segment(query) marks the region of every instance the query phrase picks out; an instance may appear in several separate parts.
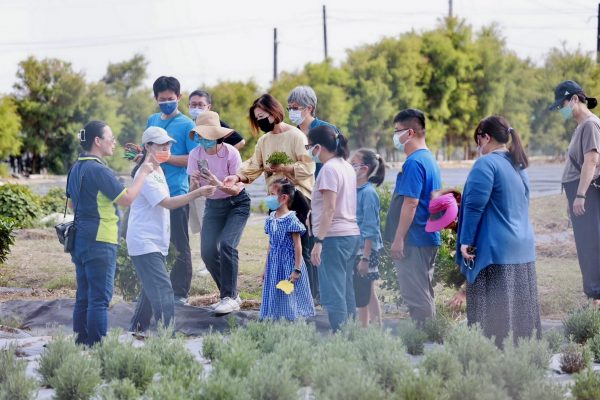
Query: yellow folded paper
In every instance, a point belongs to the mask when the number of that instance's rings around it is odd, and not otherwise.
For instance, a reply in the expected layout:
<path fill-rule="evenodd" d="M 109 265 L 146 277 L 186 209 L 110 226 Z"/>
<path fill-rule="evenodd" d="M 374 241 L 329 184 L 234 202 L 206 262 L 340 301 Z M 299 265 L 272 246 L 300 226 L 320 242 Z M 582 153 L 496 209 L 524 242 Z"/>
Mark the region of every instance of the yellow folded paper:
<path fill-rule="evenodd" d="M 288 280 L 281 280 L 275 287 L 281 290 L 286 294 L 288 295 L 292 293 L 294 289 L 294 285 Z"/>

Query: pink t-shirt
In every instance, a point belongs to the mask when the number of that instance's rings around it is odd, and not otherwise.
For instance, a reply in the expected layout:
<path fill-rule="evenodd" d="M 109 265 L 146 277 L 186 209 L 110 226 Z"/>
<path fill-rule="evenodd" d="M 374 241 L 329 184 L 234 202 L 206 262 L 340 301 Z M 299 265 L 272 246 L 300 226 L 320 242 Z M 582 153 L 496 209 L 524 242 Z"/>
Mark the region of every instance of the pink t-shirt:
<path fill-rule="evenodd" d="M 357 198 L 356 175 L 354 170 L 348 162 L 339 157 L 334 157 L 325 163 L 318 174 L 313 192 L 311 218 L 313 235 L 318 237 L 345 236 L 361 235 L 357 222 L 356 216 Z M 334 214 L 330 228 L 328 232 L 320 233 L 319 227 L 324 208 L 324 199 L 322 190 L 328 190 L 337 193 Z"/>
<path fill-rule="evenodd" d="M 190 176 L 192 172 L 199 170 L 198 165 L 198 161 L 203 159 L 207 161 L 208 169 L 221 181 L 226 177 L 230 175 L 235 175 L 242 162 L 241 157 L 238 150 L 229 144 L 223 143 L 221 148 L 219 144 L 219 151 L 213 155 L 207 154 L 204 148 L 200 146 L 196 147 L 189 153 L 187 171 Z M 211 199 L 222 199 L 232 196 L 218 189 L 217 189 L 214 195 L 209 197 Z M 200 182 L 203 186 L 207 184 L 207 180 L 201 179 Z"/>

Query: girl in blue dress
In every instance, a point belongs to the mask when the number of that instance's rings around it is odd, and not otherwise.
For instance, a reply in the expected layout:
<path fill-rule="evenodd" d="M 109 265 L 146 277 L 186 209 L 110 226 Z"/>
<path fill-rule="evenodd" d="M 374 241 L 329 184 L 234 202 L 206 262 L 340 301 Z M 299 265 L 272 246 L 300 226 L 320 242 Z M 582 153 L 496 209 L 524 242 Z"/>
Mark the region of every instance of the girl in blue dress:
<path fill-rule="evenodd" d="M 269 235 L 269 243 L 267 259 L 263 276 L 263 288 L 262 301 L 259 319 L 285 319 L 290 321 L 315 315 L 314 305 L 305 266 L 302 255 L 301 235 L 306 233 L 306 229 L 296 216 L 295 211 L 290 211 L 289 207 L 293 200 L 296 189 L 289 179 L 283 178 L 275 181 L 269 185 L 269 195 L 266 201 L 269 209 L 274 210 L 267 219 L 265 223 L 265 233 Z M 289 295 L 276 287 L 281 280 L 288 280 L 294 284 L 294 291 Z"/>

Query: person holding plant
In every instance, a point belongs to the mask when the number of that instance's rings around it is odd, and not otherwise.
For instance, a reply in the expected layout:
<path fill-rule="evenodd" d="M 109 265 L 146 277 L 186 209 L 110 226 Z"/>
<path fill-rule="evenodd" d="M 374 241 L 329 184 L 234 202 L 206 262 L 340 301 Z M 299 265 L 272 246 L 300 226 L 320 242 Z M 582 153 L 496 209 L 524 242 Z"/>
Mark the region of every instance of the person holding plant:
<path fill-rule="evenodd" d="M 296 191 L 291 181 L 286 178 L 282 178 L 272 182 L 269 188 L 270 195 L 266 198 L 267 206 L 273 211 L 265 223 L 265 233 L 269 235 L 269 244 L 263 277 L 263 285 L 262 300 L 259 317 L 261 320 L 268 319 L 284 319 L 293 321 L 301 317 L 315 316 L 315 311 L 306 270 L 302 256 L 301 236 L 305 234 L 306 229 L 296 216 L 296 212 L 288 210 Z M 292 293 L 286 293 L 277 287 L 281 281 L 289 281 L 293 286 Z"/>
<path fill-rule="evenodd" d="M 584 292 L 587 297 L 593 299 L 596 306 L 600 306 L 600 182 L 600 119 L 589 110 L 597 106 L 597 98 L 587 97 L 580 85 L 573 81 L 564 81 L 555 88 L 555 102 L 550 106 L 550 110 L 559 110 L 565 120 L 575 119 L 577 126 L 573 133 L 568 147 L 565 166 L 562 178 L 562 183 L 568 202 L 568 212 L 572 224 L 579 264 L 582 275 Z"/>
<path fill-rule="evenodd" d="M 129 223 L 126 238 L 128 251 L 136 270 L 137 275 L 141 282 L 142 289 L 131 321 L 130 330 L 135 332 L 148 330 L 153 314 L 156 322 L 167 326 L 174 323 L 174 298 L 172 285 L 166 267 L 166 258 L 168 254 L 170 238 L 170 220 L 169 211 L 186 205 L 191 201 L 201 196 L 212 196 L 216 189 L 212 186 L 205 186 L 182 195 L 170 197 L 169 188 L 162 168 L 156 168 L 145 181 L 140 193 L 131 206 L 129 217 Z M 142 135 L 143 155 L 131 174 L 134 179 L 140 172 L 140 166 L 147 161 L 157 166 L 169 158 L 172 139 L 164 129 L 157 127 L 149 127 Z"/>
<path fill-rule="evenodd" d="M 74 226 L 76 231 L 71 258 L 76 267 L 76 279 L 77 287 L 73 319 L 73 329 L 76 335 L 76 343 L 92 346 L 106 336 L 108 320 L 107 310 L 112 297 L 115 276 L 120 214 L 116 206 L 129 207 L 140 192 L 147 176 L 153 172 L 156 166 L 146 161 L 140 164 L 139 171 L 130 188 L 126 189 L 104 162 L 104 158 L 112 156 L 116 140 L 109 126 L 101 121 L 89 121 L 80 132 L 79 138 L 80 144 L 84 151 L 70 170 L 66 188 L 66 193 L 74 210 Z"/>
<path fill-rule="evenodd" d="M 296 212 L 297 218 L 307 227 L 313 188 L 315 180 L 315 163 L 308 154 L 306 149 L 307 139 L 306 135 L 296 127 L 283 122 L 285 115 L 284 107 L 270 94 L 264 94 L 253 102 L 249 110 L 249 115 L 252 129 L 255 134 L 260 130 L 266 133 L 258 139 L 254 153 L 250 159 L 245 161 L 236 173 L 224 179 L 224 185 L 230 186 L 239 182 L 250 183 L 257 179 L 263 173 L 265 177 L 267 187 L 276 180 L 282 178 L 287 178 L 297 187 L 290 209 Z M 308 266 L 309 260 L 310 244 L 309 235 L 302 235 L 302 242 L 303 256 Z M 280 153 L 285 153 L 289 159 L 282 157 Z M 311 288 L 316 283 L 311 279 Z"/>
<path fill-rule="evenodd" d="M 535 331 L 540 336 L 541 328 L 535 266 L 535 245 L 533 229 L 529 219 L 529 181 L 525 169 L 529 164 L 519 136 L 504 117 L 490 116 L 480 121 L 474 133 L 474 139 L 482 156 L 474 164 L 467 178 L 462 196 L 458 222 L 456 260 L 467 280 L 466 293 L 467 321 L 469 325 L 479 324 L 487 337 L 495 337 L 496 346 L 501 347 L 505 338 L 512 333 L 515 343 L 519 337 L 530 337 Z"/>
<path fill-rule="evenodd" d="M 238 149 L 222 141 L 233 129 L 221 128 L 218 113 L 211 111 L 205 111 L 196 118 L 197 126 L 188 134 L 199 144 L 189 155 L 187 170 L 192 179 L 192 189 L 206 185 L 215 186 L 218 190 L 212 195 L 207 197 L 201 232 L 201 256 L 220 292 L 220 301 L 214 308 L 215 314 L 227 314 L 240 309 L 241 300 L 237 291 L 237 282 L 239 266 L 239 260 L 237 247 L 250 214 L 250 199 L 242 183 L 225 186 L 221 180 L 237 171 L 242 163 Z"/>
<path fill-rule="evenodd" d="M 349 156 L 348 143 L 346 138 L 329 127 L 321 126 L 310 130 L 308 136 L 309 152 L 315 161 L 324 164 L 317 178 L 313 196 L 311 226 L 315 244 L 311 253 L 311 263 L 318 268 L 321 303 L 327 311 L 330 324 L 333 331 L 338 331 L 344 322 L 355 316 L 356 308 L 353 284 L 353 273 L 359 244 L 360 232 L 357 222 L 357 183 L 355 171 L 346 160 Z"/>
<path fill-rule="evenodd" d="M 359 149 L 353 156 L 350 162 L 356 173 L 357 185 L 357 204 L 356 213 L 357 221 L 360 231 L 360 241 L 355 263 L 354 276 L 354 290 L 359 319 L 363 327 L 367 327 L 370 321 L 374 321 L 376 325 L 382 326 L 381 311 L 375 288 L 374 281 L 379 279 L 379 251 L 383 248 L 383 244 L 380 227 L 380 199 L 373 185 L 380 186 L 385 178 L 385 163 L 379 155 L 368 149 Z"/>

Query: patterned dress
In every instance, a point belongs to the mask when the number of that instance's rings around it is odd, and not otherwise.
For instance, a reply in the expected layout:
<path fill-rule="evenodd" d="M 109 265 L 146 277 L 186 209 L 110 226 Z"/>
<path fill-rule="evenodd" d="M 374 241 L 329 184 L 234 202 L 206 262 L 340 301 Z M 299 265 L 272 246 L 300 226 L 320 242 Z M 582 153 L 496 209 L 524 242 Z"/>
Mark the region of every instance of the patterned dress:
<path fill-rule="evenodd" d="M 288 280 L 294 269 L 295 254 L 292 233 L 304 234 L 306 230 L 293 211 L 277 219 L 274 211 L 265 221 L 265 233 L 269 235 L 270 250 L 268 254 L 263 286 L 262 302 L 259 319 L 279 319 L 283 318 L 292 321 L 300 317 L 309 317 L 315 315 L 314 305 L 311 293 L 306 267 L 303 260 L 301 268 L 302 272 L 299 280 L 295 281 L 293 293 L 287 295 L 275 286 L 282 280 Z"/>

